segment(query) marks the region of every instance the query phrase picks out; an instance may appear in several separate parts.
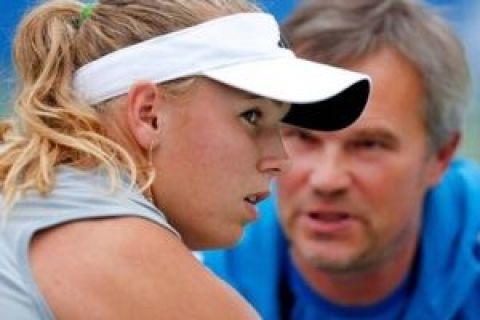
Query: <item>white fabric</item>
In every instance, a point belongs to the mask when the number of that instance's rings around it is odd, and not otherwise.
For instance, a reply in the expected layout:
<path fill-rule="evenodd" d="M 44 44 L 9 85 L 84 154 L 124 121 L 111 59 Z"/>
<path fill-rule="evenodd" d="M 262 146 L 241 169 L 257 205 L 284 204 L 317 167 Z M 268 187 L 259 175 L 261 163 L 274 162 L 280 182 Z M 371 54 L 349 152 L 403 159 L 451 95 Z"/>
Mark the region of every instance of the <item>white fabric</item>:
<path fill-rule="evenodd" d="M 357 82 L 368 78 L 364 75 L 296 58 L 291 51 L 280 46 L 280 32 L 274 17 L 264 13 L 241 13 L 221 17 L 187 28 L 161 36 L 115 51 L 81 67 L 75 72 L 73 86 L 77 94 L 91 104 L 95 104 L 116 96 L 127 93 L 131 85 L 138 81 L 150 81 L 159 83 L 187 76 L 202 75 L 234 87 L 268 98 L 291 103 L 310 103 L 323 100 L 337 94 Z"/>

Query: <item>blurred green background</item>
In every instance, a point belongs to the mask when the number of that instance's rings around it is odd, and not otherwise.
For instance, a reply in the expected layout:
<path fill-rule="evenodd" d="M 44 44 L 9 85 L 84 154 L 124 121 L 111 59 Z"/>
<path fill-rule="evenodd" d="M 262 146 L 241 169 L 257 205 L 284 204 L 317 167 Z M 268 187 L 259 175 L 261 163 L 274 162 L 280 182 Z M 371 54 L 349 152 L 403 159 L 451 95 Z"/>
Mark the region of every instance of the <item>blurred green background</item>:
<path fill-rule="evenodd" d="M 480 89 L 480 33 L 480 1 L 476 0 L 424 0 L 430 4 L 436 7 L 439 11 L 452 25 L 464 44 L 472 67 L 473 82 L 472 99 L 467 113 L 464 139 L 459 154 L 480 160 Z M 14 80 L 11 62 L 11 43 L 16 25 L 27 8 L 37 2 L 33 0 L 17 0 L 13 1 L 0 1 L 0 115 L 4 116 L 9 114 L 10 100 L 14 90 Z M 281 22 L 301 0 L 257 0 L 266 10 L 272 12 Z"/>

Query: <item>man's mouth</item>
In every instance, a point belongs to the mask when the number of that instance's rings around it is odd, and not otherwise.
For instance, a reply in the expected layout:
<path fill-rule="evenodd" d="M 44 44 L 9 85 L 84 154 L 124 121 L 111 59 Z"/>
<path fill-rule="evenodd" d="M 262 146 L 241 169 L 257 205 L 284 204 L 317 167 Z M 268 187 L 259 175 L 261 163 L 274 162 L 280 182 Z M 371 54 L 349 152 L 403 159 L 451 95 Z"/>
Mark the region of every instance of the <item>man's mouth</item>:
<path fill-rule="evenodd" d="M 350 218 L 350 216 L 348 213 L 338 212 L 310 212 L 309 211 L 308 216 L 312 219 L 323 222 L 327 222 L 333 223 L 342 221 Z"/>

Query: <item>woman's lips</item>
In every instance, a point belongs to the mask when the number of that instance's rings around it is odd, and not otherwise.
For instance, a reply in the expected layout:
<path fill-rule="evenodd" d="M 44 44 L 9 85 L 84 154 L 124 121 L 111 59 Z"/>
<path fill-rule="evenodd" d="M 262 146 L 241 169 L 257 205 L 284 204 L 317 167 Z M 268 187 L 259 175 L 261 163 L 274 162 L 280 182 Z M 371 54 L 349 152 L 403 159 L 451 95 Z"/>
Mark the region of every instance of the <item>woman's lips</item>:
<path fill-rule="evenodd" d="M 263 200 L 267 198 L 270 194 L 270 192 L 266 191 L 268 192 L 261 192 L 253 194 L 250 195 L 244 198 L 244 200 L 246 203 L 247 208 L 250 214 L 249 218 L 252 220 L 256 220 L 258 216 L 256 205 Z"/>
<path fill-rule="evenodd" d="M 261 192 L 253 194 L 252 194 L 246 197 L 245 196 L 245 201 L 249 202 L 250 204 L 255 205 L 257 204 L 268 197 L 270 193 L 268 192 Z"/>

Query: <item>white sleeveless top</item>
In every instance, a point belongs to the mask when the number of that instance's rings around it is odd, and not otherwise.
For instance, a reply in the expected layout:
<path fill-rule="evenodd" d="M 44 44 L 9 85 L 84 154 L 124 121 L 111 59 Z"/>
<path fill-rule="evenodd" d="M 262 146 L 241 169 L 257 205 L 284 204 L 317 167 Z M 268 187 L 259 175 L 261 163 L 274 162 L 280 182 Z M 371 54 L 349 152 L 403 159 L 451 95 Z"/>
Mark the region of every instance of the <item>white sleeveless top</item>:
<path fill-rule="evenodd" d="M 43 197 L 36 192 L 30 192 L 20 199 L 9 212 L 7 219 L 0 227 L 0 319 L 30 320 L 37 319 L 54 319 L 53 315 L 34 280 L 32 275 L 28 250 L 33 235 L 37 232 L 58 225 L 69 222 L 95 218 L 129 216 L 136 216 L 145 218 L 166 228 L 178 236 L 174 228 L 168 224 L 164 215 L 135 188 L 130 188 L 127 179 L 123 179 L 117 188 L 112 191 L 110 187 L 110 181 L 104 170 L 82 171 L 66 166 L 62 166 L 57 169 L 56 184 L 54 190 L 47 197 Z M 0 206 L 3 206 L 3 198 L 0 196 Z M 2 209 L 0 216 L 4 220 L 3 214 Z"/>

